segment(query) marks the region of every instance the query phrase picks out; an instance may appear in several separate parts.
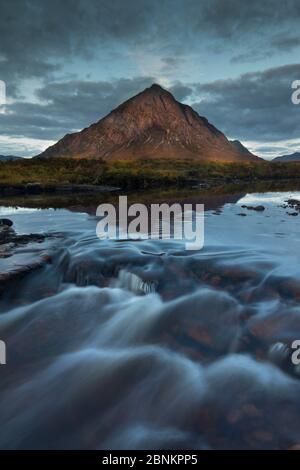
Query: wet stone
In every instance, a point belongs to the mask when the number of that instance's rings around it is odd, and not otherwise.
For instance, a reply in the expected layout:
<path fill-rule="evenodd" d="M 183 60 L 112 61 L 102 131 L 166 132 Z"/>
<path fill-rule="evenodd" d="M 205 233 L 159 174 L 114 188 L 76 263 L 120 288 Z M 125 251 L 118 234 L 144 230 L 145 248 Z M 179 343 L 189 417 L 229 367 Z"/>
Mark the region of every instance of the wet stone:
<path fill-rule="evenodd" d="M 256 212 L 261 212 L 265 211 L 265 207 L 261 205 L 255 206 L 242 205 L 241 207 L 244 209 L 258 211 Z"/>
<path fill-rule="evenodd" d="M 13 222 L 9 219 L 4 218 L 0 218 L 0 227 L 11 227 L 13 224 Z"/>

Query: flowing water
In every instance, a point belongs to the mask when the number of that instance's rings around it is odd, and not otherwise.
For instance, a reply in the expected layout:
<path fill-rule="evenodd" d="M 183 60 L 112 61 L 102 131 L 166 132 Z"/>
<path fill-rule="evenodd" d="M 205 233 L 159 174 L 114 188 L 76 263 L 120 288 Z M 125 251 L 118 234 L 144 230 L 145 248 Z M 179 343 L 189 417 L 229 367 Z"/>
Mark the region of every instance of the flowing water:
<path fill-rule="evenodd" d="M 0 300 L 0 337 L 7 344 L 7 364 L 0 367 L 1 380 L 0 397 L 0 448 L 160 449 L 261 448 L 287 449 L 300 444 L 300 372 L 281 351 L 290 347 L 293 340 L 300 339 L 300 216 L 288 216 L 289 209 L 282 207 L 285 200 L 292 197 L 300 200 L 300 192 L 243 193 L 208 204 L 205 216 L 205 245 L 202 251 L 185 251 L 183 242 L 160 240 L 124 241 L 98 240 L 95 232 L 97 220 L 90 212 L 61 209 L 41 209 L 25 202 L 22 207 L 1 206 L 0 215 L 11 218 L 18 233 L 42 232 L 56 234 L 31 251 L 24 246 L 15 257 L 0 260 L 0 263 L 19 263 L 37 250 L 47 250 L 49 262 L 7 286 Z M 241 205 L 264 205 L 264 212 L 249 211 Z"/>

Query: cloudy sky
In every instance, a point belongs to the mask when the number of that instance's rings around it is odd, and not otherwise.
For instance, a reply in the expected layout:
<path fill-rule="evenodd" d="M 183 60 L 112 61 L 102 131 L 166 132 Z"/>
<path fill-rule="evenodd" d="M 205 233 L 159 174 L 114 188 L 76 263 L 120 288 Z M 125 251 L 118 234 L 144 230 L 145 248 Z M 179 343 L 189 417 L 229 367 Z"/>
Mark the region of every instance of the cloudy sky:
<path fill-rule="evenodd" d="M 230 138 L 239 139 L 256 153 L 267 158 L 300 149 L 300 107 L 291 103 L 292 81 L 300 79 L 300 0 L 254 0 L 249 1 L 232 0 L 0 0 L 0 80 L 6 82 L 7 104 L 0 108 L 0 154 L 35 155 L 66 134 L 83 128 L 98 120 L 121 102 L 155 82 L 169 89 L 177 99 L 191 105 L 202 115 L 206 117 Z"/>

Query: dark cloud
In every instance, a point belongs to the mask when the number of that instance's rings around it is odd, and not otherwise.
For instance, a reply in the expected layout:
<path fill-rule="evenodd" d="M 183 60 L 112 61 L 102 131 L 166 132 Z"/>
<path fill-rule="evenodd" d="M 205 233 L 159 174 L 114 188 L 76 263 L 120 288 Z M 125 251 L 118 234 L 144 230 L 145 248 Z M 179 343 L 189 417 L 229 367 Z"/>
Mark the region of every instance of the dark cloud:
<path fill-rule="evenodd" d="M 133 79 L 123 78 L 109 82 L 105 81 L 95 82 L 91 81 L 73 80 L 65 82 L 52 82 L 37 90 L 36 95 L 39 99 L 39 103 L 34 103 L 23 101 L 16 102 L 6 107 L 7 114 L 0 114 L 0 127 L 3 135 L 20 136 L 39 139 L 58 139 L 67 133 L 76 131 L 98 121 L 121 103 L 149 86 L 156 80 L 152 77 L 137 77 Z M 180 100 L 184 100 L 192 93 L 193 89 L 178 82 L 169 90 Z"/>
<path fill-rule="evenodd" d="M 284 152 L 286 151 L 286 146 L 282 146 L 268 145 L 269 146 L 263 145 L 258 145 L 256 149 L 256 150 L 259 154 L 261 153 L 266 154 L 275 155 L 279 152 L 283 153 Z"/>
<path fill-rule="evenodd" d="M 267 0 L 263 1 L 257 0 L 253 0 L 250 2 L 243 2 L 239 0 L 211 0 L 208 2 L 197 2 L 199 6 L 198 9 L 201 13 L 201 19 L 199 22 L 199 27 L 209 29 L 217 36 L 228 39 L 244 35 L 248 33 L 255 33 L 255 35 L 262 35 L 276 27 L 284 28 L 287 25 L 296 24 L 300 17 L 300 4 L 298 0 L 287 0 L 283 2 L 276 0 Z"/>
<path fill-rule="evenodd" d="M 290 51 L 300 46 L 300 37 L 298 36 L 279 36 L 272 41 L 272 45 L 279 50 L 281 50 L 285 52 Z"/>
<path fill-rule="evenodd" d="M 169 91 L 175 96 L 177 100 L 181 101 L 185 101 L 193 92 L 193 88 L 189 86 L 187 86 L 179 82 L 170 87 Z"/>
<path fill-rule="evenodd" d="M 238 0 L 87 0 L 0 0 L 0 79 L 6 80 L 8 96 L 20 100 L 7 106 L 7 114 L 0 114 L 1 135 L 48 139 L 57 139 L 66 133 L 82 128 L 99 119 L 125 99 L 140 91 L 155 80 L 147 75 L 155 75 L 150 66 L 145 68 L 144 77 L 129 79 L 122 78 L 139 72 L 114 67 L 125 49 L 134 63 L 136 48 L 141 58 L 147 50 L 161 73 L 174 81 L 171 90 L 179 100 L 190 101 L 198 93 L 202 99 L 195 104 L 196 108 L 230 136 L 248 140 L 292 138 L 299 135 L 298 127 L 300 107 L 293 106 L 290 100 L 292 80 L 300 78 L 299 65 L 286 66 L 241 76 L 235 79 L 195 85 L 177 82 L 179 70 L 183 69 L 190 82 L 196 80 L 192 74 L 193 60 L 198 60 L 202 68 L 217 60 L 216 55 L 233 56 L 235 74 L 239 63 L 270 59 L 276 54 L 283 55 L 300 47 L 299 27 L 300 11 L 300 0 L 253 0 L 249 2 Z M 99 64 L 104 69 L 112 65 L 111 75 L 117 78 L 111 81 L 85 81 L 93 67 L 83 68 L 82 60 Z M 30 96 L 36 91 L 36 100 L 22 96 L 24 79 L 39 79 L 39 85 L 31 84 Z M 102 62 L 104 55 L 107 62 Z"/>
<path fill-rule="evenodd" d="M 40 103 L 18 102 L 8 105 L 6 114 L 0 114 L 0 126 L 2 134 L 13 136 L 21 136 L 38 139 L 58 139 L 67 133 L 79 130 L 97 121 L 125 100 L 153 83 L 153 77 L 140 77 L 133 79 L 121 79 L 110 82 L 72 81 L 61 83 L 50 83 L 36 91 L 40 101 Z"/>
<path fill-rule="evenodd" d="M 163 62 L 166 69 L 168 68 L 171 69 L 175 69 L 179 66 L 183 65 L 186 62 L 184 57 L 179 55 L 172 57 L 166 57 L 162 58 L 162 62 Z"/>
<path fill-rule="evenodd" d="M 267 49 L 269 50 L 263 49 L 254 48 L 240 54 L 235 55 L 231 58 L 230 62 L 233 64 L 240 64 L 252 62 L 257 62 L 262 60 L 271 58 L 274 54 L 274 50 Z"/>
<path fill-rule="evenodd" d="M 102 49 L 108 49 L 115 44 L 143 45 L 157 47 L 170 52 L 166 64 L 176 60 L 174 52 L 179 48 L 187 54 L 196 43 L 198 49 L 205 48 L 208 42 L 216 45 L 214 50 L 218 50 L 218 43 L 224 48 L 233 44 L 237 37 L 244 37 L 245 47 L 249 48 L 249 41 L 256 43 L 258 37 L 268 37 L 269 48 L 280 48 L 295 47 L 295 42 L 289 40 L 272 42 L 275 33 L 297 30 L 300 16 L 300 2 L 296 0 L 274 0 L 243 2 L 239 0 L 146 0 L 131 0 L 127 2 L 123 0 L 50 0 L 0 0 L 0 76 L 5 80 L 16 83 L 18 79 L 32 77 L 46 77 L 59 69 L 66 60 L 77 58 L 91 59 Z"/>
<path fill-rule="evenodd" d="M 211 38 L 213 45 L 210 49 L 216 53 L 222 53 L 227 49 L 239 50 L 232 56 L 232 63 L 256 62 L 273 56 L 279 52 L 288 52 L 299 47 L 298 34 L 300 14 L 300 2 L 296 0 L 287 0 L 283 2 L 279 0 L 267 0 L 263 2 L 259 0 L 253 0 L 249 2 L 243 2 L 239 0 L 210 0 L 212 1 L 199 3 L 193 16 L 192 24 L 197 24 L 199 32 Z"/>
<path fill-rule="evenodd" d="M 292 90 L 291 83 L 300 77 L 300 64 L 293 64 L 254 73 L 244 74 L 235 79 L 220 80 L 209 83 L 188 85 L 177 81 L 170 89 L 178 100 L 191 102 L 194 95 L 202 98 L 193 104 L 194 108 L 229 136 L 243 140 L 249 140 L 265 142 L 299 138 L 300 106 L 293 105 L 291 101 Z M 3 134 L 41 139 L 58 139 L 67 133 L 79 130 L 97 121 L 122 102 L 153 83 L 153 77 L 139 77 L 132 79 L 120 79 L 109 82 L 105 81 L 96 82 L 73 80 L 66 82 L 52 82 L 37 90 L 38 103 L 18 102 L 8 105 L 6 114 L 0 114 L 0 124 Z"/>
<path fill-rule="evenodd" d="M 300 64 L 294 64 L 266 70 L 262 72 L 244 74 L 236 79 L 214 81 L 210 83 L 196 85 L 197 92 L 204 98 L 194 105 L 200 114 L 204 115 L 229 136 L 249 140 L 261 141 L 299 138 L 300 106 L 293 105 L 291 100 L 292 90 L 291 86 L 292 82 L 300 77 Z"/>
<path fill-rule="evenodd" d="M 270 59 L 279 53 L 287 53 L 292 51 L 300 46 L 300 36 L 294 36 L 282 34 L 278 34 L 272 39 L 266 37 L 264 43 L 258 43 L 250 44 L 247 50 L 239 54 L 235 55 L 231 58 L 231 63 L 238 64 L 238 63 L 255 62 L 266 59 Z"/>
<path fill-rule="evenodd" d="M 117 41 L 130 40 L 139 41 L 139 35 L 144 36 L 149 29 L 149 18 L 155 6 L 151 0 L 132 0 L 128 3 L 121 0 L 88 0 L 61 0 L 44 1 L 36 0 L 0 0 L 0 77 L 10 83 L 22 79 L 32 77 L 46 77 L 61 66 L 63 60 L 74 58 L 80 58 L 90 59 L 96 51 L 95 46 L 103 46 L 103 41 Z"/>

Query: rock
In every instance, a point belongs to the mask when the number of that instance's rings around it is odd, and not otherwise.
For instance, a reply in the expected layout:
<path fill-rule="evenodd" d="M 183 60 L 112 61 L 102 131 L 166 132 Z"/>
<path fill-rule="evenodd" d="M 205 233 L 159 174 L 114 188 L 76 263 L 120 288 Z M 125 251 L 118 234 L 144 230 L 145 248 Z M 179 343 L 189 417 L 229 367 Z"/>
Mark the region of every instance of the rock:
<path fill-rule="evenodd" d="M 290 278 L 286 278 L 288 279 L 284 279 L 278 284 L 277 288 L 282 297 L 288 298 L 290 300 L 294 299 L 297 303 L 298 302 L 300 301 L 300 284 L 298 280 L 296 279 Z"/>
<path fill-rule="evenodd" d="M 10 219 L 2 218 L 0 220 L 0 227 L 3 226 L 10 227 L 14 224 L 13 223 Z"/>
<path fill-rule="evenodd" d="M 285 344 L 281 342 L 278 342 L 271 345 L 268 352 L 268 356 L 271 361 L 280 366 L 281 365 L 289 358 L 289 347 Z"/>
<path fill-rule="evenodd" d="M 12 238 L 15 236 L 15 232 L 11 227 L 7 226 L 3 225 L 5 226 L 0 226 L 0 246 L 6 244 L 10 243 L 12 242 Z"/>
<path fill-rule="evenodd" d="M 245 217 L 248 215 L 244 213 L 238 213 L 237 215 L 240 216 Z"/>
<path fill-rule="evenodd" d="M 263 212 L 265 209 L 265 207 L 261 205 L 256 206 L 252 206 L 242 205 L 241 208 L 249 210 L 253 210 L 259 212 Z"/>
<path fill-rule="evenodd" d="M 52 255 L 46 251 L 44 245 L 40 247 L 35 244 L 41 244 L 49 235 L 39 234 L 26 234 L 18 235 L 12 227 L 12 222 L 8 219 L 0 219 L 0 259 L 1 263 L 0 272 L 0 296 L 5 292 L 6 288 L 29 273 L 44 266 L 52 261 Z"/>
<path fill-rule="evenodd" d="M 30 234 L 18 235 L 12 227 L 13 223 L 10 219 L 0 219 L 0 258 L 1 262 L 0 277 L 0 295 L 1 295 L 9 282 L 20 278 L 24 275 L 42 266 L 49 261 L 49 256 L 43 251 L 37 249 L 31 246 L 31 243 L 42 243 L 45 239 L 47 235 L 37 234 Z M 25 245 L 26 248 L 22 256 L 22 249 Z M 30 250 L 32 250 L 33 256 L 29 257 Z"/>
<path fill-rule="evenodd" d="M 17 247 L 22 245 L 26 245 L 27 243 L 34 242 L 40 243 L 44 241 L 46 236 L 42 234 L 31 234 L 17 235 L 15 231 L 12 229 L 8 227 L 9 228 L 1 228 L 0 226 L 0 246 L 1 246 L 9 244 L 12 246 Z"/>
<path fill-rule="evenodd" d="M 285 201 L 287 203 L 287 207 L 294 209 L 294 210 L 298 212 L 288 213 L 288 215 L 297 216 L 300 211 L 300 201 L 296 199 L 287 199 L 289 200 Z"/>
<path fill-rule="evenodd" d="M 141 279 L 141 277 L 135 274 L 124 269 L 121 269 L 119 273 L 117 284 L 118 286 L 127 288 L 129 290 L 138 294 L 143 294 L 145 295 L 156 291 L 156 283 L 153 281 L 148 281 Z"/>
<path fill-rule="evenodd" d="M 292 199 L 288 199 L 287 201 L 284 201 L 290 206 L 300 206 L 300 200 L 294 199 L 290 198 Z"/>
<path fill-rule="evenodd" d="M 297 216 L 300 214 L 297 212 L 290 212 L 292 213 L 288 212 L 286 213 L 290 216 Z"/>
<path fill-rule="evenodd" d="M 24 261 L 23 265 L 20 261 L 16 266 L 10 265 L 12 266 L 2 271 L 0 269 L 0 296 L 5 292 L 6 288 L 14 282 L 21 279 L 26 275 L 42 267 L 50 262 L 52 258 L 49 253 L 42 252 L 40 253 L 33 253 L 30 261 Z M 11 255 L 13 262 L 15 258 L 12 252 Z"/>

